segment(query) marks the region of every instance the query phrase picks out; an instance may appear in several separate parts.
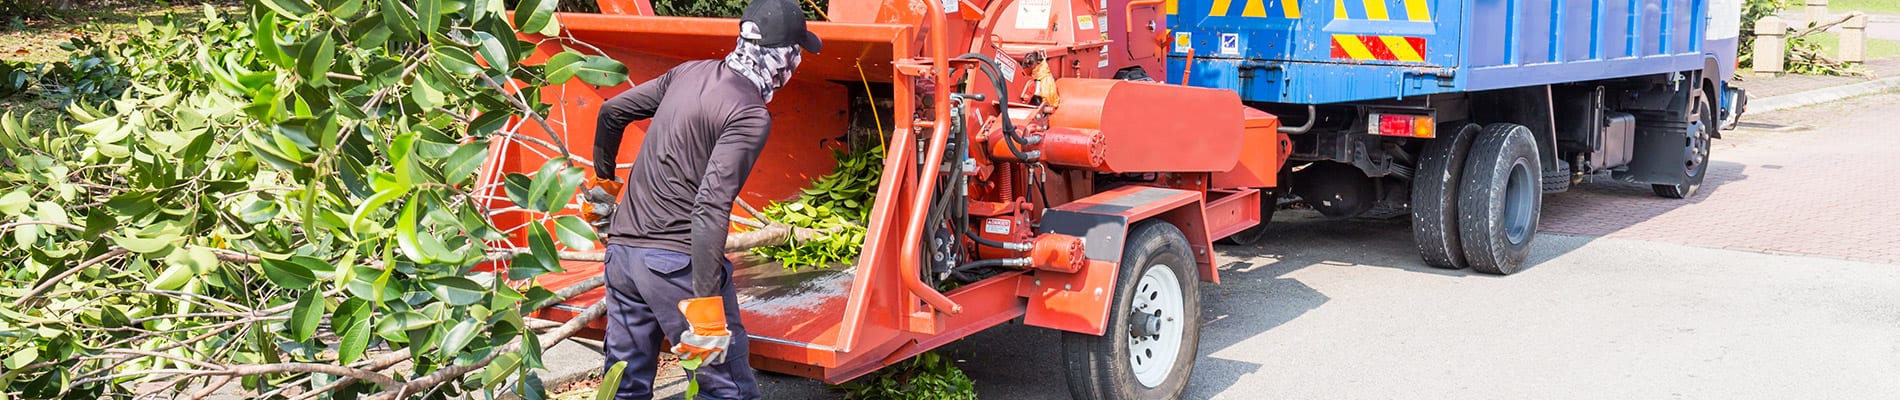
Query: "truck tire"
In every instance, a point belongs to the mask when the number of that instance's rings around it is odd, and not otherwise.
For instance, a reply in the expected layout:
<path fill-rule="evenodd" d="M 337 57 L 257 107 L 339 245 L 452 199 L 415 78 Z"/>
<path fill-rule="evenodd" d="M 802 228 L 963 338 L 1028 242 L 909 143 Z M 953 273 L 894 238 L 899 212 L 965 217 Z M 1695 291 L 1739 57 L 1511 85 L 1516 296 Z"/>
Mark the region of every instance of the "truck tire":
<path fill-rule="evenodd" d="M 1480 130 L 1477 124 L 1464 124 L 1439 131 L 1452 133 L 1428 142 L 1421 156 L 1412 182 L 1410 203 L 1412 208 L 1412 233 L 1420 254 L 1427 265 L 1439 268 L 1456 269 L 1465 268 L 1466 264 L 1459 239 L 1457 208 L 1458 192 L 1471 142 Z"/>
<path fill-rule="evenodd" d="M 1692 90 L 1691 100 L 1683 122 L 1660 124 L 1665 129 L 1676 129 L 1684 132 L 1685 142 L 1684 151 L 1685 161 L 1684 169 L 1685 179 L 1683 184 L 1653 184 L 1652 188 L 1656 195 L 1667 198 L 1686 199 L 1693 196 L 1699 189 L 1705 179 L 1710 155 L 1712 128 L 1716 123 L 1713 102 L 1699 90 Z"/>
<path fill-rule="evenodd" d="M 1266 188 L 1259 191 L 1262 201 L 1260 212 L 1260 223 L 1255 226 L 1236 233 L 1220 240 L 1224 244 L 1247 246 L 1258 243 L 1266 237 L 1267 227 L 1278 207 L 1279 188 Z"/>
<path fill-rule="evenodd" d="M 1189 381 L 1198 349 L 1199 327 L 1198 267 L 1191 253 L 1187 237 L 1176 226 L 1162 221 L 1151 220 L 1136 224 L 1125 245 L 1106 329 L 1102 336 L 1064 331 L 1062 342 L 1067 379 L 1072 396 L 1079 400 L 1167 399 L 1180 397 Z"/>
<path fill-rule="evenodd" d="M 1458 204 L 1460 241 L 1467 265 L 1480 273 L 1506 275 L 1518 271 L 1527 257 L 1531 243 L 1536 234 L 1541 204 L 1541 171 L 1537 146 L 1530 130 L 1522 125 L 1500 123 L 1486 126 L 1474 141 L 1465 168 Z"/>
<path fill-rule="evenodd" d="M 1556 168 L 1544 171 L 1542 178 L 1542 192 L 1546 194 L 1559 193 L 1567 192 L 1572 185 L 1573 178 L 1571 165 L 1568 161 L 1562 160 L 1557 160 Z"/>

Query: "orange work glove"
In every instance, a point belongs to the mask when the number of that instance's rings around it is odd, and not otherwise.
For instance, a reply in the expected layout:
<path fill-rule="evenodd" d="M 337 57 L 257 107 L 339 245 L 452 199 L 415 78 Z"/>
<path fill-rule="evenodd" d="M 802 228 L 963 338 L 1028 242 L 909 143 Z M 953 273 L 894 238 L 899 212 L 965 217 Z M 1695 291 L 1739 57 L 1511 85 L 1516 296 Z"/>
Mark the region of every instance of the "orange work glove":
<path fill-rule="evenodd" d="M 601 238 L 605 239 L 605 228 L 614 210 L 619 194 L 623 192 L 624 184 L 615 180 L 609 180 L 596 177 L 584 182 L 582 186 L 582 218 L 602 234 Z"/>
<path fill-rule="evenodd" d="M 723 297 L 715 296 L 683 300 L 677 305 L 692 328 L 681 334 L 679 342 L 671 350 L 683 359 L 700 359 L 709 364 L 720 364 L 724 362 L 726 353 L 731 341 L 731 335 L 727 328 Z"/>

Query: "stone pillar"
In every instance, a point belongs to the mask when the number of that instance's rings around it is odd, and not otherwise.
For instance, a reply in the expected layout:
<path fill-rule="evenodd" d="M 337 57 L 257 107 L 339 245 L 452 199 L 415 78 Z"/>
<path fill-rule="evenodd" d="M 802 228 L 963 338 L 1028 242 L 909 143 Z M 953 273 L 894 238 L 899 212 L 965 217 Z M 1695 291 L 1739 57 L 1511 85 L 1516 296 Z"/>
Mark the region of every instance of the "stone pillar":
<path fill-rule="evenodd" d="M 1842 26 L 1839 39 L 1840 51 L 1839 56 L 1843 62 L 1858 63 L 1865 61 L 1865 49 L 1867 41 L 1866 30 L 1868 23 L 1868 16 L 1858 11 L 1852 13 Z"/>
<path fill-rule="evenodd" d="M 1788 30 L 1788 26 L 1780 17 L 1770 15 L 1757 20 L 1755 27 L 1756 37 L 1753 44 L 1753 68 L 1755 75 L 1774 76 L 1783 72 L 1786 47 L 1785 36 Z"/>
<path fill-rule="evenodd" d="M 1805 6 L 1807 24 L 1817 24 L 1824 23 L 1829 14 L 1828 7 L 1829 0 L 1805 0 L 1806 8 Z"/>

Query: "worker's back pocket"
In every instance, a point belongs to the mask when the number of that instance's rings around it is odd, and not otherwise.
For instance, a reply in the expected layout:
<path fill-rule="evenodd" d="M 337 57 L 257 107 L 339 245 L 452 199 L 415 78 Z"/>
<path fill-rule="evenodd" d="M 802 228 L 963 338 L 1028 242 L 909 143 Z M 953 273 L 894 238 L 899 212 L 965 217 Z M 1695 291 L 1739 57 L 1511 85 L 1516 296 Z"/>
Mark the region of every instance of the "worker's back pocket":
<path fill-rule="evenodd" d="M 682 253 L 664 250 L 648 249 L 642 256 L 642 261 L 644 265 L 652 271 L 661 274 L 671 274 L 680 271 L 690 264 L 691 260 L 689 255 Z"/>

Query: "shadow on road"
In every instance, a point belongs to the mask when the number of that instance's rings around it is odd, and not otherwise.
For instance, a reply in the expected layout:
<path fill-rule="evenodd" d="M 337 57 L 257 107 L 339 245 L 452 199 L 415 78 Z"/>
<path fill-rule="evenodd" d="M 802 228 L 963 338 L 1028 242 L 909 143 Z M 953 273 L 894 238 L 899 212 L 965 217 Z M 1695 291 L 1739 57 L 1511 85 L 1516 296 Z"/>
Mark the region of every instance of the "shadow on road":
<path fill-rule="evenodd" d="M 1569 192 L 1545 196 L 1539 231 L 1579 235 L 1602 236 L 1623 230 L 1677 209 L 1705 201 L 1727 184 L 1747 179 L 1746 165 L 1733 162 L 1714 160 L 1709 165 L 1703 185 L 1695 195 L 1688 199 L 1672 199 L 1656 196 L 1649 185 L 1615 181 L 1604 175 L 1586 178 L 1586 182 L 1572 187 Z"/>

